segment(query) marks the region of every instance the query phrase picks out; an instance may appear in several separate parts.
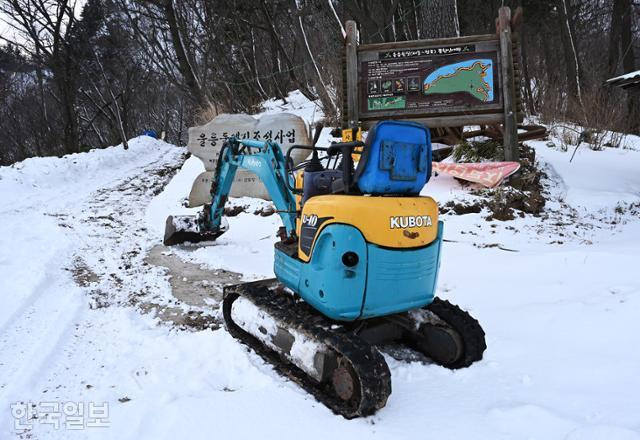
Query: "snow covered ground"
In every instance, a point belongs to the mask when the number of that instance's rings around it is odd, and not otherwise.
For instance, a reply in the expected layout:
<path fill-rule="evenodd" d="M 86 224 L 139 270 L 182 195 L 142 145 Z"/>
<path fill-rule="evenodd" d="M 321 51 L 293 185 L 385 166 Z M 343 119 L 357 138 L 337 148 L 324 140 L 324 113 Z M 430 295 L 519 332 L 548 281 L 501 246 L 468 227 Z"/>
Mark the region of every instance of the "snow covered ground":
<path fill-rule="evenodd" d="M 198 330 L 178 328 L 142 312 L 149 303 L 190 308 L 173 298 L 165 270 L 148 264 L 144 255 L 161 241 L 165 215 L 190 211 L 180 206 L 202 165 L 191 157 L 167 185 L 167 170 L 181 165 L 184 150 L 149 138 L 136 138 L 127 152 L 119 146 L 66 157 L 31 159 L 0 170 L 0 414 L 0 438 L 65 439 L 353 438 L 524 439 L 640 439 L 640 276 L 640 151 L 626 149 L 580 150 L 571 164 L 568 153 L 547 147 L 545 142 L 530 142 L 548 176 L 544 182 L 549 192 L 545 218 L 528 216 L 507 222 L 485 221 L 486 213 L 445 216 L 445 239 L 438 294 L 470 311 L 486 330 L 488 348 L 482 361 L 465 370 L 452 371 L 433 365 L 399 362 L 388 356 L 394 388 L 386 407 L 370 418 L 348 421 L 336 416 L 219 329 Z M 272 276 L 273 252 L 278 216 L 262 217 L 250 213 L 262 203 L 248 199 L 232 201 L 252 208 L 229 220 L 230 230 L 213 246 L 174 249 L 175 254 L 191 262 L 238 272 L 247 280 Z M 470 198 L 455 180 L 442 174 L 429 182 L 424 191 L 442 203 Z M 316 116 L 312 107 L 297 108 L 308 118 Z M 28 404 L 32 419 L 18 417 Z M 103 403 L 108 404 L 108 417 L 99 418 Z M 16 429 L 15 423 L 34 428 L 30 430 Z M 91 426 L 102 420 L 108 427 Z"/>

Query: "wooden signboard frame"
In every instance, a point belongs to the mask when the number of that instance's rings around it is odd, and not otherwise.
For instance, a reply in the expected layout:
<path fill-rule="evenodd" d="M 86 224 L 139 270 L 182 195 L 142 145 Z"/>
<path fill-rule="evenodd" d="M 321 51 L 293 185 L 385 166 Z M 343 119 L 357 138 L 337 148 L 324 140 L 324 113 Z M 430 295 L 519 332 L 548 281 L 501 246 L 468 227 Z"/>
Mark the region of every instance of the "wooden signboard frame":
<path fill-rule="evenodd" d="M 520 55 L 517 34 L 514 30 L 518 25 L 522 15 L 520 7 L 512 18 L 510 7 L 501 7 L 496 22 L 496 34 L 451 38 L 359 45 L 357 39 L 357 24 L 353 21 L 346 21 L 343 103 L 343 128 L 360 127 L 367 129 L 380 120 L 403 119 L 419 122 L 430 128 L 447 127 L 461 127 L 467 125 L 501 125 L 500 129 L 503 133 L 505 148 L 505 160 L 518 160 L 518 143 L 517 124 L 523 120 L 522 102 L 519 92 Z M 455 61 L 456 57 L 465 56 L 465 51 L 471 56 L 475 53 L 492 59 L 492 98 L 488 104 L 458 92 L 453 99 L 432 105 L 433 99 L 429 102 L 413 83 L 413 96 L 407 90 L 407 77 L 415 83 L 418 78 L 412 78 L 422 65 L 428 65 L 448 58 Z M 375 76 L 376 72 L 391 72 L 400 77 L 399 83 L 401 106 L 397 108 L 383 109 L 366 107 L 367 96 L 391 96 L 374 93 L 384 83 L 367 80 Z M 422 87 L 423 78 L 419 76 L 418 87 Z M 406 74 L 402 71 L 408 65 Z M 389 79 L 384 86 L 389 87 Z"/>

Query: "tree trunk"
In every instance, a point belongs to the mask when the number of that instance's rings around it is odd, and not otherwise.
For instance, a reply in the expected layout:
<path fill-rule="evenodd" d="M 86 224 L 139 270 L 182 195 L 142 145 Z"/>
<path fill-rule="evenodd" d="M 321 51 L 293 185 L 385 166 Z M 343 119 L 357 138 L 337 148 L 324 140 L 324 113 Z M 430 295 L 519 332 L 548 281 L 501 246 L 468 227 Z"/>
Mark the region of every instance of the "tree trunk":
<path fill-rule="evenodd" d="M 273 40 L 276 44 L 279 51 L 286 63 L 290 79 L 293 83 L 307 99 L 313 101 L 317 99 L 317 96 L 308 88 L 306 84 L 297 77 L 293 64 L 287 52 L 282 45 L 279 35 L 275 27 L 273 18 L 272 18 L 266 3 L 265 0 L 262 0 L 261 4 L 269 30 L 272 34 Z"/>
<path fill-rule="evenodd" d="M 303 48 L 304 58 L 306 62 L 305 64 L 311 64 L 313 72 L 312 79 L 312 83 L 320 99 L 325 115 L 330 118 L 336 115 L 336 107 L 327 90 L 321 75 L 315 59 L 308 42 L 307 36 L 305 32 L 301 13 L 297 8 L 296 0 L 290 0 L 291 12 L 295 15 L 293 19 L 295 22 L 294 27 L 297 37 Z"/>
<path fill-rule="evenodd" d="M 79 140 L 76 116 L 76 87 L 74 79 L 75 73 L 70 71 L 70 63 L 73 61 L 67 56 L 59 53 L 54 55 L 54 60 L 51 65 L 51 69 L 53 76 L 53 81 L 59 94 L 58 98 L 61 106 L 61 115 L 63 124 L 62 143 L 63 149 L 65 154 L 75 153 L 79 151 Z"/>
<path fill-rule="evenodd" d="M 276 36 L 272 33 L 270 33 L 270 48 L 272 71 L 274 72 L 273 77 L 273 85 L 276 99 L 281 99 L 286 102 L 286 95 L 283 91 L 282 84 L 286 78 L 282 77 L 284 76 L 281 71 L 278 46 L 276 40 Z"/>
<path fill-rule="evenodd" d="M 609 35 L 609 45 L 608 62 L 609 76 L 615 76 L 618 69 L 619 56 L 620 52 L 620 45 L 622 26 L 622 18 L 625 1 L 628 3 L 628 0 L 614 0 L 612 11 L 610 32 Z"/>
<path fill-rule="evenodd" d="M 367 43 L 390 42 L 395 40 L 392 21 L 398 7 L 399 0 L 380 0 L 376 1 L 364 0 L 344 0 L 343 5 L 350 15 L 357 21 L 360 31 L 360 39 L 361 43 Z"/>
<path fill-rule="evenodd" d="M 523 27 L 520 32 L 520 36 L 521 40 L 520 43 L 522 63 L 523 74 L 522 78 L 524 89 L 524 94 L 529 112 L 532 115 L 536 115 L 537 113 L 533 97 L 533 93 L 531 87 L 531 78 L 529 74 L 527 53 L 526 52 L 526 46 L 527 48 L 525 30 Z"/>
<path fill-rule="evenodd" d="M 425 39 L 442 38 L 455 37 L 460 36 L 460 30 L 457 6 L 457 0 L 426 0 L 422 2 L 420 9 L 420 38 Z"/>
<path fill-rule="evenodd" d="M 621 50 L 624 72 L 626 73 L 631 72 L 636 70 L 635 57 L 633 43 L 633 14 L 631 0 L 616 0 L 616 3 L 622 3 L 621 32 L 621 37 L 620 41 L 621 45 Z"/>
<path fill-rule="evenodd" d="M 561 38 L 563 46 L 564 57 L 567 70 L 567 82 L 570 95 L 582 106 L 581 79 L 582 75 L 581 71 L 581 67 L 577 53 L 577 49 L 574 34 L 574 27 L 572 23 L 570 12 L 567 4 L 567 0 L 559 0 L 558 8 L 559 14 L 559 24 L 561 31 Z"/>
<path fill-rule="evenodd" d="M 105 82 L 105 86 L 109 93 L 114 109 L 114 114 L 116 121 L 116 125 L 117 131 L 122 143 L 124 149 L 128 150 L 129 146 L 128 145 L 127 135 L 125 131 L 122 114 L 121 110 L 103 66 L 97 54 L 94 51 L 94 55 L 102 76 Z"/>
<path fill-rule="evenodd" d="M 184 29 L 181 29 L 173 0 L 164 0 L 161 2 L 158 0 L 146 0 L 150 3 L 162 6 L 163 12 L 169 27 L 172 43 L 177 59 L 180 72 L 189 91 L 192 98 L 201 109 L 207 109 L 213 106 L 208 94 L 202 85 L 189 56 L 183 40 Z"/>
<path fill-rule="evenodd" d="M 634 72 L 637 69 L 633 44 L 633 13 L 631 0 L 616 0 L 616 3 L 621 3 L 621 37 L 620 41 L 621 45 L 621 54 L 624 73 Z M 627 93 L 627 102 L 629 129 L 635 133 L 640 132 L 640 97 L 631 93 Z"/>

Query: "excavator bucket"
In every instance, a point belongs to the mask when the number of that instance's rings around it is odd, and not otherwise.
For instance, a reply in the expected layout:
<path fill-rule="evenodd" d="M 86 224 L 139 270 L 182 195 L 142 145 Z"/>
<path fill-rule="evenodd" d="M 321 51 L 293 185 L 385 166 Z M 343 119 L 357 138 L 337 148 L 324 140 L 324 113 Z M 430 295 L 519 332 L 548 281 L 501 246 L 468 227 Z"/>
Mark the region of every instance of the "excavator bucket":
<path fill-rule="evenodd" d="M 219 229 L 215 231 L 201 230 L 197 216 L 189 215 L 183 215 L 181 216 L 169 216 L 166 221 L 164 238 L 163 243 L 167 246 L 171 246 L 187 242 L 194 243 L 206 241 L 213 241 L 228 230 L 228 225 L 223 221 Z"/>

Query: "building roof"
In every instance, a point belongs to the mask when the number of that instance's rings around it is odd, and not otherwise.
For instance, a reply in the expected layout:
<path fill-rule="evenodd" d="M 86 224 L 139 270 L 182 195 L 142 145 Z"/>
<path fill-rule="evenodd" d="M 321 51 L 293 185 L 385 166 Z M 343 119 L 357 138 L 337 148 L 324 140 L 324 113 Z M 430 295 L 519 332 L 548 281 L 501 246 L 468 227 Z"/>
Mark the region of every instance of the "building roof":
<path fill-rule="evenodd" d="M 624 89 L 640 87 L 640 70 L 636 70 L 638 71 L 631 72 L 606 80 L 604 84 L 613 86 L 620 87 Z"/>

